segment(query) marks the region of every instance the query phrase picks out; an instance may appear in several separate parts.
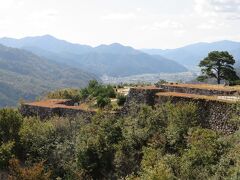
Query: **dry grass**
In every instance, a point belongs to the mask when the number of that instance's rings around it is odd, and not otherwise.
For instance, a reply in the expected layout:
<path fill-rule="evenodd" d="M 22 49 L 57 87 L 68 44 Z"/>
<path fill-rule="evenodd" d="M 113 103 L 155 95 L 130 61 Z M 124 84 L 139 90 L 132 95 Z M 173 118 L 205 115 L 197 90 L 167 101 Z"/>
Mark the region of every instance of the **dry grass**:
<path fill-rule="evenodd" d="M 178 97 L 180 97 L 192 99 L 199 99 L 206 100 L 217 101 L 230 103 L 235 101 L 220 99 L 219 100 L 218 96 L 208 96 L 204 95 L 190 94 L 185 93 L 169 92 L 162 92 L 155 94 L 158 96 Z"/>
<path fill-rule="evenodd" d="M 65 102 L 70 101 L 67 99 L 48 99 L 46 100 L 39 101 L 28 103 L 23 103 L 25 104 L 35 106 L 44 107 L 53 108 L 59 106 L 64 105 Z"/>
<path fill-rule="evenodd" d="M 71 109 L 80 110 L 91 111 L 95 111 L 94 109 L 90 108 L 88 104 L 84 103 L 83 103 L 78 106 L 70 106 L 63 104 L 70 100 L 64 99 L 48 99 L 50 100 L 45 100 L 36 102 L 28 103 L 24 103 L 27 105 L 42 107 L 53 108 L 62 108 Z"/>
<path fill-rule="evenodd" d="M 81 104 L 77 106 L 71 106 L 64 104 L 70 100 L 68 99 L 48 99 L 46 100 L 39 101 L 28 103 L 22 103 L 26 105 L 41 107 L 52 108 L 63 108 L 68 109 L 81 110 L 95 112 L 99 110 L 99 109 L 96 105 L 96 101 L 94 100 L 89 101 Z M 112 101 L 111 104 L 113 107 L 113 109 L 119 109 L 121 108 L 117 105 L 117 101 L 115 98 L 115 101 Z"/>
<path fill-rule="evenodd" d="M 180 87 L 192 88 L 205 89 L 214 90 L 229 91 L 240 91 L 240 86 L 229 86 L 219 85 L 203 84 L 163 84 L 167 86 Z"/>
<path fill-rule="evenodd" d="M 132 87 L 136 89 L 149 90 L 162 89 L 155 86 L 140 86 L 138 87 Z"/>

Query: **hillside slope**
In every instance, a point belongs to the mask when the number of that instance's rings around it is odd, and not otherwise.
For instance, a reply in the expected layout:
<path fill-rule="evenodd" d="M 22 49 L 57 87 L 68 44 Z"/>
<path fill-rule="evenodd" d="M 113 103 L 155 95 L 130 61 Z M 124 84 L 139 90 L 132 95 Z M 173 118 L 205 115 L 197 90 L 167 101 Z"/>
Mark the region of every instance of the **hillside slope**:
<path fill-rule="evenodd" d="M 19 98 L 23 98 L 28 100 L 33 99 L 38 96 L 47 91 L 59 88 L 70 87 L 83 87 L 87 85 L 88 81 L 97 78 L 93 75 L 85 72 L 79 69 L 75 69 L 70 67 L 61 65 L 39 57 L 31 53 L 24 50 L 16 49 L 7 47 L 0 45 L 0 107 L 7 106 L 14 106 L 18 102 Z"/>
<path fill-rule="evenodd" d="M 161 73 L 184 72 L 188 70 L 185 67 L 173 61 L 163 57 L 159 56 L 157 58 L 137 50 L 131 47 L 126 46 L 116 43 L 109 45 L 101 45 L 94 48 L 89 46 L 77 44 L 73 44 L 66 41 L 55 39 L 57 38 L 47 35 L 43 36 L 29 37 L 21 39 L 1 38 L 0 42 L 7 46 L 20 48 L 25 49 L 45 58 L 49 59 L 66 64 L 73 67 L 80 67 L 86 70 L 96 74 L 100 76 L 104 75 L 115 76 L 126 76 L 147 73 Z"/>

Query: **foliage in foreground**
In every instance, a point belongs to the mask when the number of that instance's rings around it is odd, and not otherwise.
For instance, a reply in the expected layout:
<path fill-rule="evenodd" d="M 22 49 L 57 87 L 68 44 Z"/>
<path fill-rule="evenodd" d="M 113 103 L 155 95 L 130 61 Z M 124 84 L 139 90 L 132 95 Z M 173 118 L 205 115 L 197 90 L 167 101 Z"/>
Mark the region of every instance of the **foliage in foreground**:
<path fill-rule="evenodd" d="M 197 105 L 191 103 L 187 104 L 174 104 L 167 103 L 153 108 L 145 105 L 140 106 L 132 105 L 128 115 L 120 117 L 106 112 L 97 114 L 87 123 L 83 117 L 69 118 L 64 118 L 54 117 L 46 121 L 40 121 L 37 117 L 27 118 L 22 118 L 17 111 L 10 109 L 0 109 L 0 168 L 7 170 L 10 174 L 9 178 L 16 179 L 46 179 L 55 179 L 59 177 L 63 179 L 119 179 L 123 178 L 128 179 L 178 179 L 235 179 L 239 176 L 240 162 L 240 145 L 239 141 L 240 133 L 239 131 L 229 136 L 225 136 L 209 129 L 205 129 L 200 126 L 200 119 L 197 113 L 198 109 Z"/>
<path fill-rule="evenodd" d="M 9 162 L 9 168 L 10 174 L 8 178 L 10 180 L 49 180 L 50 178 L 51 172 L 45 172 L 43 164 L 43 162 L 38 163 L 33 165 L 34 166 L 28 167 L 21 167 L 19 160 L 15 159 L 11 159 Z"/>

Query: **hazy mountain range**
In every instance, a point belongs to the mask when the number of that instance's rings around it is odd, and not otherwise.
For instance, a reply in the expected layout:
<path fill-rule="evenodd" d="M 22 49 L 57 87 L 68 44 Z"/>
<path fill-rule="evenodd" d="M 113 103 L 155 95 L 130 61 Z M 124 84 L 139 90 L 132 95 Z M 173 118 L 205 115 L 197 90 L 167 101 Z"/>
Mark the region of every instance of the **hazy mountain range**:
<path fill-rule="evenodd" d="M 99 77 L 103 75 L 116 76 L 116 77 L 147 73 L 172 72 L 183 72 L 188 70 L 185 67 L 171 60 L 169 60 L 158 55 L 154 56 L 146 54 L 142 52 L 120 44 L 102 45 L 94 48 L 86 45 L 75 44 L 54 38 L 53 36 L 45 35 L 46 36 L 32 37 L 27 37 L 22 39 L 4 38 L 0 39 L 0 53 L 0 107 L 7 106 L 12 106 L 16 105 L 20 98 L 28 100 L 32 100 L 48 91 L 60 88 L 73 87 L 83 87 L 92 79 L 100 79 Z"/>
<path fill-rule="evenodd" d="M 36 54 L 42 57 L 52 60 L 59 63 L 63 63 L 73 67 L 81 68 L 87 71 L 95 74 L 99 76 L 105 75 L 112 76 L 125 76 L 141 74 L 148 73 L 157 73 L 166 72 L 164 73 L 183 72 L 188 70 L 185 67 L 174 61 L 163 57 L 159 55 L 155 56 L 150 55 L 136 49 L 116 43 L 109 45 L 101 45 L 97 47 L 92 47 L 85 45 L 75 44 L 65 41 L 57 39 L 55 37 L 48 35 L 43 36 L 33 37 L 28 37 L 20 39 L 4 38 L 0 39 L 0 43 L 6 46 L 24 49 Z"/>
<path fill-rule="evenodd" d="M 237 66 L 239 66 L 240 62 L 240 42 L 238 42 L 223 40 L 225 41 L 221 41 L 210 43 L 199 43 L 193 44 L 186 46 L 180 48 L 163 50 L 161 49 L 143 49 L 142 51 L 149 54 L 154 55 L 160 55 L 167 58 L 171 59 L 179 63 L 188 67 L 190 67 L 197 66 L 202 59 L 207 56 L 210 51 L 216 51 L 214 50 L 223 51 L 227 51 L 234 56 L 234 57 L 237 62 Z"/>

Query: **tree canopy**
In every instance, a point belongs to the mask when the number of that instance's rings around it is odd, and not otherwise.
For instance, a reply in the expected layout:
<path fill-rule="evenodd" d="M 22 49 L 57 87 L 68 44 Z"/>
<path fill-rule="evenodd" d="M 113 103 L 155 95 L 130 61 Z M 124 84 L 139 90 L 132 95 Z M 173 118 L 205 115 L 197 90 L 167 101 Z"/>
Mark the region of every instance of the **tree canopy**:
<path fill-rule="evenodd" d="M 108 179 L 144 180 L 189 179 L 239 179 L 240 171 L 240 129 L 231 134 L 227 134 L 204 127 L 203 123 L 205 120 L 200 114 L 199 104 L 190 102 L 180 103 L 175 104 L 168 102 L 154 107 L 132 103 L 127 113 L 121 116 L 108 112 L 100 111 L 95 115 L 86 119 L 84 116 L 70 117 L 53 117 L 45 121 L 41 120 L 37 117 L 22 117 L 17 110 L 9 109 L 4 109 L 0 110 L 0 173 L 3 171 L 8 173 L 4 179 L 17 180 L 33 180 L 37 179 L 41 180 L 60 179 L 66 180 L 75 179 L 97 179 L 101 180 Z M 236 128 L 239 129 L 239 114 L 232 114 L 233 119 L 229 119 L 226 123 L 230 125 L 237 124 Z M 235 111 L 239 110 L 240 106 L 236 104 Z"/>
<path fill-rule="evenodd" d="M 222 83 L 221 82 L 221 80 L 233 81 L 239 79 L 239 78 L 236 73 L 233 66 L 235 63 L 234 57 L 231 55 L 226 51 L 213 51 L 209 53 L 207 57 L 206 57 L 200 62 L 199 67 L 201 67 L 201 69 L 202 75 L 198 77 L 198 80 L 201 81 L 205 80 L 209 78 L 214 78 L 216 79 L 218 84 Z"/>

